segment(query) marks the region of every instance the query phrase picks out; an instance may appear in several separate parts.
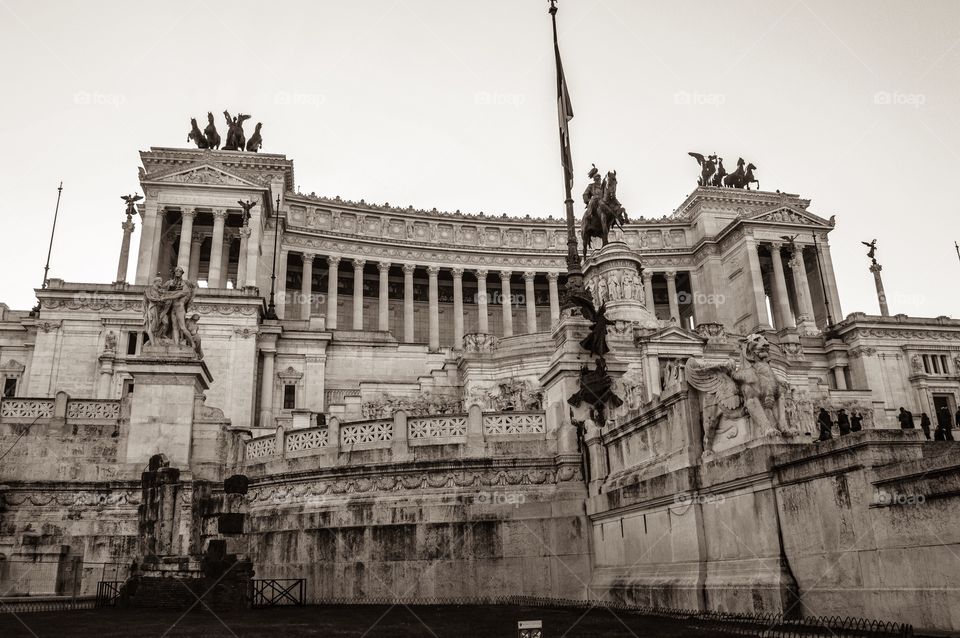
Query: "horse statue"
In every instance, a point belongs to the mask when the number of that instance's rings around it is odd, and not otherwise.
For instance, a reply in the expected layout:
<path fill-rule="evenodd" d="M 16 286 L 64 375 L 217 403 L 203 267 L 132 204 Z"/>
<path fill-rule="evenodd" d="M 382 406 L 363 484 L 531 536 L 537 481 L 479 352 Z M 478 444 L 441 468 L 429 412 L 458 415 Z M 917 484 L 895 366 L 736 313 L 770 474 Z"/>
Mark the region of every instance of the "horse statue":
<path fill-rule="evenodd" d="M 722 158 L 718 158 L 718 163 L 716 172 L 713 177 L 711 181 L 710 185 L 716 187 L 721 187 L 723 184 L 723 179 L 727 176 L 727 172 L 724 167 Z"/>
<path fill-rule="evenodd" d="M 204 134 L 208 147 L 212 149 L 220 149 L 221 138 L 215 126 L 213 113 L 208 111 L 208 124 L 204 130 Z"/>
<path fill-rule="evenodd" d="M 723 185 L 728 187 L 742 189 L 746 188 L 748 191 L 750 183 L 756 183 L 759 191 L 759 182 L 755 178 L 753 172 L 757 167 L 753 163 L 746 164 L 742 157 L 737 162 L 738 166 L 737 170 L 733 173 L 725 177 L 723 181 Z"/>
<path fill-rule="evenodd" d="M 260 134 L 262 123 L 258 122 L 255 127 L 255 130 L 249 141 L 247 142 L 246 149 L 249 152 L 257 152 L 262 146 L 262 138 Z"/>
<path fill-rule="evenodd" d="M 585 260 L 587 256 L 587 251 L 593 239 L 599 237 L 605 247 L 609 242 L 608 236 L 612 227 L 617 224 L 622 230 L 622 224 L 628 221 L 625 209 L 620 203 L 616 196 L 617 182 L 616 171 L 609 171 L 601 184 L 594 183 L 584 192 L 584 198 L 587 208 L 581 222 L 581 231 L 584 255 Z M 595 166 L 590 174 L 595 175 Z"/>
<path fill-rule="evenodd" d="M 209 147 L 207 141 L 198 126 L 196 118 L 191 118 L 191 130 L 188 134 L 187 138 L 187 142 L 193 141 L 199 149 L 205 149 Z"/>

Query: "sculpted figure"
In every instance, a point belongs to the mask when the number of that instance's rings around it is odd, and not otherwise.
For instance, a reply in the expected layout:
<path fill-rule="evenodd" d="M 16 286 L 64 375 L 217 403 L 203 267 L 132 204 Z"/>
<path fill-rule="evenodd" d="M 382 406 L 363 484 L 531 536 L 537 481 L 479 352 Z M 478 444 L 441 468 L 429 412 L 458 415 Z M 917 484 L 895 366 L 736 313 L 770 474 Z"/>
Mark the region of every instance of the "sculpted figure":
<path fill-rule="evenodd" d="M 198 126 L 196 118 L 191 118 L 191 130 L 188 134 L 187 138 L 187 142 L 193 141 L 199 149 L 206 149 L 208 146 L 206 139 Z"/>
<path fill-rule="evenodd" d="M 255 126 L 255 130 L 246 146 L 246 150 L 250 152 L 258 152 L 262 145 L 262 138 L 260 133 L 262 125 L 259 121 Z"/>
<path fill-rule="evenodd" d="M 715 154 L 705 157 L 701 154 L 693 152 L 688 152 L 689 155 L 697 160 L 701 168 L 701 173 L 697 182 L 698 186 L 706 186 L 711 185 L 711 179 L 716 171 L 717 165 L 717 155 Z"/>
<path fill-rule="evenodd" d="M 243 224 L 246 226 L 248 223 L 250 216 L 250 210 L 258 204 L 253 201 L 246 201 L 238 200 L 237 204 L 239 204 L 243 211 Z"/>
<path fill-rule="evenodd" d="M 608 235 L 614 224 L 622 229 L 624 223 L 628 222 L 626 212 L 616 196 L 617 182 L 616 171 L 610 171 L 601 182 L 599 171 L 594 164 L 588 175 L 593 181 L 583 193 L 583 198 L 586 208 L 581 223 L 581 231 L 584 259 L 593 239 L 600 238 L 604 246 L 609 243 Z"/>
<path fill-rule="evenodd" d="M 170 302 L 170 321 L 172 332 L 171 338 L 174 344 L 179 345 L 184 339 L 190 346 L 195 348 L 193 337 L 186 324 L 186 313 L 195 293 L 196 284 L 183 277 L 184 272 L 182 268 L 178 267 L 174 271 L 174 276 L 164 284 L 164 298 Z"/>
<path fill-rule="evenodd" d="M 606 412 L 607 408 L 614 410 L 620 407 L 623 403 L 622 399 L 614 392 L 613 381 L 610 377 L 606 367 L 605 361 L 602 357 L 597 360 L 595 370 L 591 371 L 585 363 L 581 368 L 578 391 L 568 399 L 568 404 L 577 407 L 583 403 L 590 405 L 593 409 L 596 423 L 601 426 L 606 423 Z"/>
<path fill-rule="evenodd" d="M 252 116 L 240 113 L 233 119 L 225 109 L 224 114 L 228 127 L 228 131 L 224 150 L 244 150 L 246 141 L 242 126 L 244 121 Z"/>
<path fill-rule="evenodd" d="M 204 130 L 204 134 L 207 144 L 207 148 L 214 149 L 220 149 L 221 138 L 215 126 L 213 113 L 208 111 L 208 123 Z"/>
<path fill-rule="evenodd" d="M 597 282 L 597 300 L 601 305 L 607 301 L 609 292 L 607 283 L 605 279 L 601 277 Z"/>
<path fill-rule="evenodd" d="M 195 313 L 186 320 L 186 325 L 187 331 L 192 341 L 193 347 L 198 357 L 202 359 L 203 357 L 203 353 L 201 345 L 201 340 L 198 334 L 199 330 L 198 323 L 201 315 Z"/>
<path fill-rule="evenodd" d="M 144 292 L 144 327 L 149 343 L 155 347 L 169 342 L 176 346 L 186 342 L 202 357 L 198 342 L 194 338 L 197 331 L 196 324 L 200 315 L 195 315 L 189 320 L 193 322 L 193 328 L 188 324 L 187 311 L 195 293 L 196 284 L 184 278 L 182 268 L 175 269 L 173 278 L 163 283 L 160 277 L 155 277 Z"/>
<path fill-rule="evenodd" d="M 717 157 L 717 168 L 710 185 L 715 187 L 719 187 L 723 185 L 723 179 L 727 176 L 727 172 L 723 165 L 723 158 Z"/>
<path fill-rule="evenodd" d="M 121 196 L 121 198 L 127 205 L 125 213 L 128 217 L 132 217 L 132 216 L 137 214 L 136 207 L 136 202 L 142 200 L 143 196 L 135 194 L 131 194 L 129 195 Z"/>
<path fill-rule="evenodd" d="M 740 418 L 748 416 L 760 436 L 774 434 L 791 434 L 795 432 L 788 425 L 781 400 L 780 385 L 769 363 L 769 343 L 762 334 L 753 334 L 741 341 L 741 354 L 739 364 L 732 360 L 720 363 L 706 363 L 694 358 L 688 359 L 686 366 L 686 376 L 690 385 L 701 392 L 704 434 L 704 453 L 712 452 L 716 434 L 726 434 L 728 439 L 738 436 L 737 423 Z"/>
<path fill-rule="evenodd" d="M 163 286 L 162 279 L 158 276 L 153 278 L 144 293 L 144 328 L 150 345 L 159 345 L 161 337 L 166 335 L 169 319 L 169 302 L 163 298 Z"/>
<path fill-rule="evenodd" d="M 753 172 L 757 168 L 753 163 L 746 164 L 743 158 L 738 158 L 738 167 L 735 172 L 725 177 L 723 181 L 724 186 L 740 189 L 745 189 L 750 190 L 749 184 L 756 183 L 759 190 L 759 182 L 755 178 Z"/>
<path fill-rule="evenodd" d="M 875 255 L 877 250 L 877 241 L 878 240 L 874 239 L 870 242 L 861 241 L 861 243 L 869 248 L 867 256 L 873 263 L 876 263 Z"/>

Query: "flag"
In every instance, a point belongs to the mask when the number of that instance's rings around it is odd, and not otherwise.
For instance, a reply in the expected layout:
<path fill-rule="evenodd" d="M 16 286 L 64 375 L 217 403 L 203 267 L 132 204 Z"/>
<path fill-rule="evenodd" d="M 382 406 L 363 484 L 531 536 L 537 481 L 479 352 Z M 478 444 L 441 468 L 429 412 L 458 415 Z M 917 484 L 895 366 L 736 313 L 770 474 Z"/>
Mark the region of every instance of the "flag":
<path fill-rule="evenodd" d="M 557 77 L 557 93 L 561 154 L 561 160 L 564 171 L 567 187 L 572 190 L 574 181 L 571 146 L 570 141 L 568 123 L 574 116 L 572 106 L 562 66 L 555 25 L 554 23 L 554 40 Z"/>

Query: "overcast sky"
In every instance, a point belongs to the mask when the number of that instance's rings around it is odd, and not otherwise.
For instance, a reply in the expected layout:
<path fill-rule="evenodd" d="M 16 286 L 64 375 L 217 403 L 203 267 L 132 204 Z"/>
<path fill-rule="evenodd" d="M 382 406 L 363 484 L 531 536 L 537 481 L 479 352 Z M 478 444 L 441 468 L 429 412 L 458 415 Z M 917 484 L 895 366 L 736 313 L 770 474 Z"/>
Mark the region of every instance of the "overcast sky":
<path fill-rule="evenodd" d="M 263 124 L 264 152 L 281 153 L 294 160 L 301 192 L 418 207 L 531 216 L 562 215 L 563 192 L 558 150 L 554 73 L 547 0 L 303 2 L 47 2 L 0 0 L 0 61 L 2 92 L 0 300 L 19 310 L 34 305 L 32 288 L 40 284 L 58 182 L 65 182 L 50 275 L 73 281 L 110 282 L 115 276 L 124 206 L 118 196 L 137 190 L 138 151 L 152 146 L 185 147 L 190 118 L 241 110 Z M 763 190 L 782 189 L 812 199 L 811 211 L 838 220 L 831 242 L 844 311 L 879 312 L 862 240 L 877 239 L 891 311 L 923 316 L 960 315 L 957 287 L 960 264 L 952 242 L 960 236 L 955 190 L 960 149 L 960 1 L 906 2 L 810 0 L 663 3 L 634 0 L 561 0 L 558 17 L 562 50 L 575 113 L 571 128 L 578 191 L 583 189 L 590 164 L 619 171 L 621 200 L 632 215 L 669 215 L 693 188 L 699 167 L 686 152 L 720 153 L 732 170 L 739 155 L 754 163 Z"/>

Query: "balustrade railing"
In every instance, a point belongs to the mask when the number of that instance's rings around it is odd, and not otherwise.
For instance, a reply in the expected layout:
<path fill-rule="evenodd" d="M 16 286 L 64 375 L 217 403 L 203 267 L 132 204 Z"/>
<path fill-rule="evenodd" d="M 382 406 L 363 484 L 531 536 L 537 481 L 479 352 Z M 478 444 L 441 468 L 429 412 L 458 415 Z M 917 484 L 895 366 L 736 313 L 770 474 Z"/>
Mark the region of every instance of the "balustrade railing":
<path fill-rule="evenodd" d="M 99 421 L 103 420 L 112 421 L 118 419 L 121 414 L 120 400 L 80 399 L 70 399 L 67 404 L 67 418 L 71 420 L 82 420 Z"/>
<path fill-rule="evenodd" d="M 106 399 L 68 399 L 58 404 L 56 398 L 25 398 L 9 397 L 0 400 L 0 421 L 12 423 L 20 423 L 38 421 L 45 419 L 64 418 L 69 422 L 90 423 L 115 423 L 121 416 L 121 401 Z"/>
<path fill-rule="evenodd" d="M 0 418 L 5 420 L 18 421 L 53 418 L 54 414 L 54 409 L 55 403 L 54 399 L 28 398 L 4 398 L 0 403 Z"/>
<path fill-rule="evenodd" d="M 326 426 L 297 429 L 289 429 L 281 424 L 276 433 L 251 439 L 246 442 L 245 457 L 249 460 L 326 453 L 329 449 L 335 453 L 341 449 L 364 450 L 388 448 L 403 449 L 409 446 L 449 445 L 454 444 L 470 446 L 486 437 L 494 437 L 501 441 L 516 438 L 527 440 L 546 437 L 546 420 L 544 412 L 498 412 L 483 414 L 475 406 L 469 413 L 404 417 L 402 412 L 396 413 L 392 419 L 367 420 L 342 423 L 335 417 L 328 418 Z M 483 454 L 482 447 L 472 451 Z"/>

